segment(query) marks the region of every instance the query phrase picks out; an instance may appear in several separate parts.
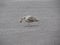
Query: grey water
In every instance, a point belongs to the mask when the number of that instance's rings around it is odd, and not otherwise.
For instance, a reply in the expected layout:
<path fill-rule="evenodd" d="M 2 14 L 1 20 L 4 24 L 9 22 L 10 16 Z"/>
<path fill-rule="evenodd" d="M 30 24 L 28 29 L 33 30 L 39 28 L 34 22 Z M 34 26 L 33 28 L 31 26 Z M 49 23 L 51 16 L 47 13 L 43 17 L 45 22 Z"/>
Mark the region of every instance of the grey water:
<path fill-rule="evenodd" d="M 2 2 L 4 1 L 0 2 L 0 45 L 60 45 L 60 27 L 59 29 L 60 25 L 59 26 L 60 22 L 60 8 L 59 1 L 57 0 L 53 0 L 51 1 L 45 1 L 47 2 L 41 1 L 21 1 L 11 2 L 13 1 L 6 3 L 8 2 Z M 22 16 L 26 16 L 24 15 L 30 15 L 37 16 L 38 17 L 40 21 L 37 23 L 33 23 L 32 27 L 28 26 L 25 25 L 28 25 L 24 23 L 20 23 L 19 21 Z"/>

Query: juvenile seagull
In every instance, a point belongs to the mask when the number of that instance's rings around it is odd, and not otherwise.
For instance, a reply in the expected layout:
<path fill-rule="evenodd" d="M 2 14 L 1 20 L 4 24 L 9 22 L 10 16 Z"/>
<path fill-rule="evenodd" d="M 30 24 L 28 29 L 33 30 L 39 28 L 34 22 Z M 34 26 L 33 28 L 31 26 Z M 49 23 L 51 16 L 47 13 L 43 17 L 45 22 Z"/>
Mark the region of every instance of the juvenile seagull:
<path fill-rule="evenodd" d="M 22 17 L 20 21 L 21 24 L 23 21 L 28 23 L 37 22 L 39 21 L 36 17 L 28 15 L 29 16 Z"/>

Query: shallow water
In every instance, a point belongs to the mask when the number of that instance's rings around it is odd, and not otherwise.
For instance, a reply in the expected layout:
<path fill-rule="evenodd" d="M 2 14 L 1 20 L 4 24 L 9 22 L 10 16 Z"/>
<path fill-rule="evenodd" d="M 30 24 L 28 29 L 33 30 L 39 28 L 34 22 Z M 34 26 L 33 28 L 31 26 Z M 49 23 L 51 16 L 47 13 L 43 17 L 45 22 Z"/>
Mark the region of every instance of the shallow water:
<path fill-rule="evenodd" d="M 0 44 L 3 45 L 60 45 L 60 37 L 59 33 L 60 35 L 60 30 L 59 26 L 60 22 L 59 20 L 60 18 L 59 13 L 60 15 L 59 11 L 60 7 L 59 6 L 58 1 L 54 1 L 44 2 L 35 1 L 31 1 L 27 2 L 29 1 L 23 1 L 25 2 L 19 1 L 21 2 L 11 2 L 5 5 L 6 6 L 2 5 L 5 7 L 1 8 L 0 6 Z M 41 20 L 37 23 L 33 23 L 32 28 L 31 26 L 27 26 L 27 24 L 25 23 L 20 24 L 19 22 L 19 18 L 25 15 L 31 15 L 36 16 Z"/>

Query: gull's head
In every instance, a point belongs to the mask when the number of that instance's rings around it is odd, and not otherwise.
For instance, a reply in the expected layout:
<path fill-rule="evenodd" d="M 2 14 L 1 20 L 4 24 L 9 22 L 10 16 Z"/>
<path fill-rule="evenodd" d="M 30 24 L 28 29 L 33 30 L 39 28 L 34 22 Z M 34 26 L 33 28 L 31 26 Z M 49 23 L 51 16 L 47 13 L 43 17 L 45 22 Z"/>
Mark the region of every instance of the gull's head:
<path fill-rule="evenodd" d="M 20 21 L 21 24 L 23 21 L 24 19 L 25 21 L 25 17 L 22 17 Z"/>
<path fill-rule="evenodd" d="M 22 20 L 20 20 L 20 23 L 22 23 Z"/>

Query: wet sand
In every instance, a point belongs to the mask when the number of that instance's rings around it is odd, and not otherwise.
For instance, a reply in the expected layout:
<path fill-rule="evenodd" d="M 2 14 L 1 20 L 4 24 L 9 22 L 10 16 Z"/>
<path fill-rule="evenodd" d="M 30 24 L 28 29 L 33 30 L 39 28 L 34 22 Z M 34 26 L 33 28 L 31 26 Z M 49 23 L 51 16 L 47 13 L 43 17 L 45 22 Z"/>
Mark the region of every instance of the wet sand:
<path fill-rule="evenodd" d="M 11 2 L 7 4 L 2 6 L 1 8 L 0 6 L 0 44 L 3 45 L 60 45 L 60 27 L 59 29 L 60 25 L 59 27 L 60 21 L 59 22 L 60 19 L 60 15 L 59 17 L 60 13 L 58 12 L 60 12 L 59 8 L 60 9 L 58 2 L 59 1 L 52 1 L 46 2 L 32 1 L 27 1 L 21 2 L 23 1 L 17 2 L 19 1 L 15 2 Z M 40 22 L 39 23 L 35 25 L 35 23 L 32 27 L 28 26 L 26 26 L 28 25 L 24 23 L 20 24 L 19 22 L 19 18 L 25 15 L 30 15 L 28 14 L 35 16 L 37 16 L 40 20 Z"/>

